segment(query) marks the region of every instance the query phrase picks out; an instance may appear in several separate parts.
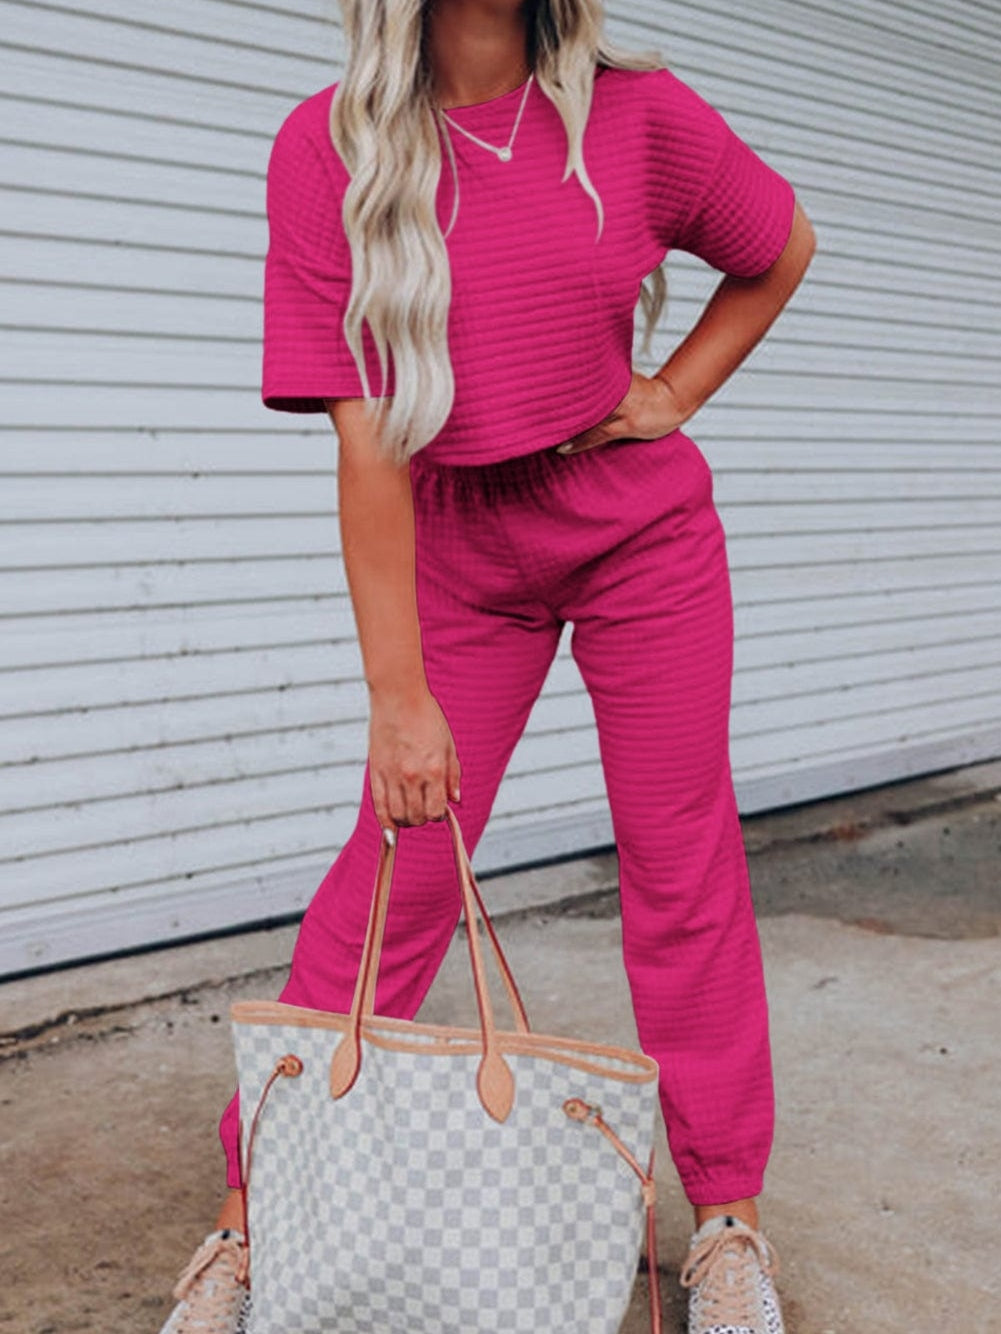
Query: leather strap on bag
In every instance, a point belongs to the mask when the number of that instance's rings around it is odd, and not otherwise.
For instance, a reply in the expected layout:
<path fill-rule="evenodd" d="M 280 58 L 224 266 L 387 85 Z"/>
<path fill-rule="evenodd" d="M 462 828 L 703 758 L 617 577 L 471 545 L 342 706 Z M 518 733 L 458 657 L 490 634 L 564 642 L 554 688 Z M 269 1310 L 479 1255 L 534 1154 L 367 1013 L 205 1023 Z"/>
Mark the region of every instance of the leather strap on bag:
<path fill-rule="evenodd" d="M 446 807 L 459 878 L 484 1050 L 476 1078 L 481 1104 L 495 1120 L 505 1121 L 513 1105 L 514 1083 L 511 1071 L 499 1050 L 479 931 L 481 920 L 512 1006 L 517 1031 L 530 1032 L 522 999 L 478 889 L 455 812 Z M 376 984 L 384 934 L 396 848 L 382 839 L 371 908 L 351 1012 L 351 1025 L 334 1052 L 329 1075 L 331 1096 L 342 1097 L 356 1081 L 361 1066 L 361 1035 L 364 1022 L 373 1017 Z M 647 1251 L 651 1334 L 661 1334 L 661 1303 L 656 1245 L 654 1155 L 646 1171 L 602 1116 L 601 1108 L 573 1097 L 562 1105 L 569 1119 L 595 1125 L 640 1179 L 647 1220 Z M 243 1223 L 246 1246 L 238 1278 L 250 1287 L 250 1240 L 248 1198 L 254 1143 L 259 1119 L 271 1089 L 281 1077 L 296 1078 L 302 1071 L 302 1061 L 290 1052 L 278 1060 L 262 1090 L 251 1121 L 245 1160 L 242 1164 Z M 242 1120 L 239 1128 L 240 1155 L 242 1159 Z"/>
<path fill-rule="evenodd" d="M 459 822 L 451 806 L 446 805 L 446 818 L 451 833 L 462 898 L 484 1052 L 477 1072 L 477 1087 L 481 1103 L 489 1115 L 502 1123 L 510 1113 L 514 1098 L 514 1082 L 511 1070 L 500 1051 L 485 969 L 479 925 L 482 920 L 513 1011 L 517 1032 L 530 1032 L 524 1005 L 484 904 L 465 847 Z M 361 1064 L 361 1039 L 363 1024 L 373 1017 L 376 986 L 386 923 L 395 849 L 384 838 L 380 840 L 380 852 L 368 925 L 352 1004 L 350 1028 L 336 1048 L 330 1066 L 330 1092 L 334 1099 L 344 1096 L 357 1080 Z"/>

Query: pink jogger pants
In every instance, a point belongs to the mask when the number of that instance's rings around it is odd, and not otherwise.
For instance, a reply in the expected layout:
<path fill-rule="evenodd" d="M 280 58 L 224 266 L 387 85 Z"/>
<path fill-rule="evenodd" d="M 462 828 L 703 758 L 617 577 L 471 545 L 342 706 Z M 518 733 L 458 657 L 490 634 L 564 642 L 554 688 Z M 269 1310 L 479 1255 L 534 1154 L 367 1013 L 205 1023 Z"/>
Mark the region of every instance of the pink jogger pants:
<path fill-rule="evenodd" d="M 619 861 L 624 956 L 641 1046 L 660 1066 L 660 1094 L 671 1153 L 688 1199 L 695 1205 L 729 1202 L 759 1194 L 773 1133 L 773 1088 L 762 962 L 730 769 L 728 740 L 733 644 L 732 606 L 724 534 L 713 500 L 711 468 L 689 436 L 677 431 L 654 440 L 619 440 L 567 457 L 550 449 L 484 466 L 433 465 L 418 454 L 411 463 L 416 519 L 417 596 L 427 680 L 451 727 L 461 768 L 461 801 L 455 808 L 471 856 L 488 818 L 497 789 L 551 664 L 564 622 L 573 622 L 571 650 L 591 698 Z M 460 905 L 449 831 L 441 821 L 401 831 L 376 1006 L 378 1014 L 412 1019 L 434 979 L 459 917 Z M 370 903 L 380 837 L 366 769 L 358 821 L 305 911 L 282 1001 L 341 1013 L 349 1010 Z M 232 1187 L 241 1183 L 236 1141 L 238 1107 L 235 1095 L 219 1124 Z"/>

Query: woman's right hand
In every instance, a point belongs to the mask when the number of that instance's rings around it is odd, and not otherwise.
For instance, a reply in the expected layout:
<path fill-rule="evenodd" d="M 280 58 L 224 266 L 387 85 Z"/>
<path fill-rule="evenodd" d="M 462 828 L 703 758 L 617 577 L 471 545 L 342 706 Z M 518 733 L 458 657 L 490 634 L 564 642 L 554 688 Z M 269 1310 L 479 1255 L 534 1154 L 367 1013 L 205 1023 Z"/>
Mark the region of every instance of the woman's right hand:
<path fill-rule="evenodd" d="M 370 784 L 376 813 L 382 829 L 393 833 L 396 826 L 413 826 L 444 819 L 447 801 L 459 799 L 460 768 L 452 733 L 441 709 L 431 691 L 423 687 L 414 695 L 374 692 L 371 697 L 369 736 L 369 758 Z"/>

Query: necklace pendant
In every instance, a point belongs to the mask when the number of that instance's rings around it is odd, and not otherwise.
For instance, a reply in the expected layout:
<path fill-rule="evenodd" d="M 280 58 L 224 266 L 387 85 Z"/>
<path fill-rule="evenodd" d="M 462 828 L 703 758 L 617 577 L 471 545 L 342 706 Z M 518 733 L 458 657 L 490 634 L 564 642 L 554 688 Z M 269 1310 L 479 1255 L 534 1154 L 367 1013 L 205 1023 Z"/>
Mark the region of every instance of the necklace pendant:
<path fill-rule="evenodd" d="M 504 162 L 509 162 L 512 158 L 512 149 L 507 145 L 497 149 L 497 155 L 500 160 Z"/>

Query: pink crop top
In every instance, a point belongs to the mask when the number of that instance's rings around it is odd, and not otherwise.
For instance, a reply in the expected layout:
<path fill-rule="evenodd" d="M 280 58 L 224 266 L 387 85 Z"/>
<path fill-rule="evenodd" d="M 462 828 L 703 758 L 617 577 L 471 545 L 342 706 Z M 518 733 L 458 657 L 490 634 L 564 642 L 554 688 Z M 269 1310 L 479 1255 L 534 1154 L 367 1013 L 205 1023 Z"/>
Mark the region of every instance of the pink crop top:
<path fill-rule="evenodd" d="M 465 464 L 492 462 L 556 445 L 604 418 L 624 397 L 631 381 L 634 320 L 641 282 L 674 248 L 690 252 L 722 272 L 748 277 L 762 272 L 779 256 L 790 233 L 795 199 L 793 186 L 731 129 L 721 113 L 666 68 L 646 72 L 598 67 L 583 156 L 604 207 L 604 230 L 597 244 L 597 209 L 574 174 L 563 183 L 567 139 L 560 116 L 533 79 L 510 161 L 504 162 L 450 126 L 459 177 L 459 210 L 446 244 L 453 278 L 448 334 L 456 387 L 454 407 L 442 430 L 423 449 L 429 461 Z M 362 384 L 341 327 L 350 289 L 351 262 L 340 211 L 348 174 L 328 135 L 328 116 L 335 83 L 306 98 L 288 113 L 273 142 L 266 178 L 269 245 L 265 262 L 262 399 L 268 408 L 296 412 L 325 412 L 324 398 L 363 396 Z M 507 144 L 525 84 L 488 101 L 449 109 L 450 117 L 490 144 Z M 374 341 L 366 324 L 363 338 L 372 393 L 393 394 L 393 364 L 383 386 Z M 443 232 L 451 219 L 454 186 L 445 154 L 435 204 Z"/>

